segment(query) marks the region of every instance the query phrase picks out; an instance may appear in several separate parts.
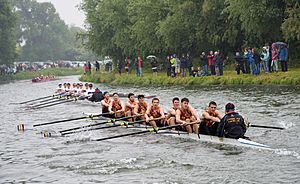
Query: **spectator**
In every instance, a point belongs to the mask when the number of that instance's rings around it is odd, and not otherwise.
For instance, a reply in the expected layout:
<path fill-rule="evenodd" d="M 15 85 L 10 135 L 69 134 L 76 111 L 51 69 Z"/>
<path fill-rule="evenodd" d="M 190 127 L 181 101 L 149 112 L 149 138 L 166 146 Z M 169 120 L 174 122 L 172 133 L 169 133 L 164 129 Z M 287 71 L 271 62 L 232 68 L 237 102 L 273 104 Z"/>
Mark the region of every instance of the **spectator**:
<path fill-rule="evenodd" d="M 252 47 L 253 61 L 255 63 L 253 63 L 255 66 L 255 70 L 254 75 L 259 75 L 260 71 L 259 69 L 260 61 L 260 56 L 254 47 L 253 49 Z"/>
<path fill-rule="evenodd" d="M 189 72 L 189 76 L 190 76 L 194 75 L 192 73 L 193 62 L 192 64 L 192 59 L 188 53 L 186 59 L 187 63 L 187 67 Z"/>
<path fill-rule="evenodd" d="M 99 71 L 100 67 L 100 65 L 98 61 L 96 61 L 95 64 L 96 71 Z"/>
<path fill-rule="evenodd" d="M 158 68 L 158 63 L 155 57 L 151 57 L 150 60 L 153 73 L 154 76 L 157 76 Z"/>
<path fill-rule="evenodd" d="M 176 76 L 176 65 L 177 61 L 176 58 L 176 54 L 173 54 L 173 56 L 171 56 L 171 61 L 170 59 L 171 67 L 171 76 L 174 77 Z"/>
<path fill-rule="evenodd" d="M 89 60 L 87 65 L 89 70 L 88 73 L 91 74 L 91 64 Z"/>
<path fill-rule="evenodd" d="M 272 61 L 271 52 L 272 54 L 271 46 L 270 48 L 269 44 L 266 44 L 266 49 L 269 54 L 269 59 L 268 64 L 269 72 L 273 72 L 271 65 Z"/>
<path fill-rule="evenodd" d="M 117 65 L 117 67 L 119 75 L 121 75 L 122 71 L 122 66 L 123 68 L 122 63 L 122 61 L 120 60 L 118 60 Z"/>
<path fill-rule="evenodd" d="M 250 74 L 250 59 L 249 55 L 250 57 L 250 52 L 249 48 L 245 48 L 244 51 L 244 57 L 245 69 L 245 73 Z"/>
<path fill-rule="evenodd" d="M 253 51 L 251 47 L 249 50 L 248 56 L 249 58 L 249 63 L 251 68 L 252 74 L 252 75 L 256 75 L 257 71 L 256 70 L 256 66 L 253 56 Z"/>
<path fill-rule="evenodd" d="M 175 57 L 176 59 L 176 67 L 175 72 L 176 70 L 176 76 L 179 77 L 180 73 L 180 68 L 181 62 L 179 58 L 180 57 Z"/>
<path fill-rule="evenodd" d="M 180 66 L 182 73 L 182 77 L 185 77 L 186 75 L 187 61 L 187 59 L 186 59 L 184 54 L 182 54 L 182 57 L 180 59 Z"/>
<path fill-rule="evenodd" d="M 288 51 L 285 45 L 280 45 L 279 56 L 279 60 L 281 63 L 282 72 L 284 72 L 288 71 L 287 61 L 288 59 Z"/>
<path fill-rule="evenodd" d="M 220 66 L 219 68 L 220 64 L 220 56 L 218 52 L 216 51 L 215 51 L 213 59 L 213 63 L 215 64 L 215 73 L 218 77 L 220 74 Z"/>
<path fill-rule="evenodd" d="M 129 75 L 130 71 L 130 68 L 131 60 L 127 58 L 125 60 L 125 70 L 127 75 Z"/>
<path fill-rule="evenodd" d="M 243 64 L 243 57 L 241 57 L 239 52 L 236 52 L 235 57 L 234 58 L 236 63 L 236 67 L 237 75 L 241 74 L 240 73 L 241 70 L 243 74 L 244 72 L 245 74 L 245 72 Z"/>
<path fill-rule="evenodd" d="M 278 51 L 275 45 L 272 45 L 272 49 L 271 54 L 272 60 L 271 65 L 272 71 L 274 71 L 278 72 Z M 275 66 L 275 70 L 274 68 Z"/>
<path fill-rule="evenodd" d="M 203 67 L 204 76 L 208 76 L 208 60 L 206 55 L 205 52 L 202 52 L 202 54 L 200 56 L 201 63 Z"/>
<path fill-rule="evenodd" d="M 268 73 L 269 71 L 269 63 L 268 65 L 270 57 L 269 52 L 267 48 L 268 47 L 263 47 L 263 50 L 261 55 L 261 59 L 263 62 L 263 66 L 265 70 L 265 73 Z"/>
<path fill-rule="evenodd" d="M 167 76 L 170 77 L 171 75 L 171 65 L 170 58 L 168 55 L 166 58 L 165 65 L 167 72 Z"/>
<path fill-rule="evenodd" d="M 137 76 L 143 77 L 142 76 L 142 72 L 143 62 L 141 57 L 139 56 L 137 61 L 137 65 L 138 71 Z"/>
<path fill-rule="evenodd" d="M 215 70 L 215 64 L 213 60 L 214 57 L 213 52 L 214 51 L 210 51 L 209 55 L 207 56 L 208 60 L 208 64 L 210 68 L 211 72 L 211 75 L 216 75 Z"/>
<path fill-rule="evenodd" d="M 85 62 L 84 67 L 84 73 L 85 75 L 89 75 L 89 69 L 87 64 Z"/>

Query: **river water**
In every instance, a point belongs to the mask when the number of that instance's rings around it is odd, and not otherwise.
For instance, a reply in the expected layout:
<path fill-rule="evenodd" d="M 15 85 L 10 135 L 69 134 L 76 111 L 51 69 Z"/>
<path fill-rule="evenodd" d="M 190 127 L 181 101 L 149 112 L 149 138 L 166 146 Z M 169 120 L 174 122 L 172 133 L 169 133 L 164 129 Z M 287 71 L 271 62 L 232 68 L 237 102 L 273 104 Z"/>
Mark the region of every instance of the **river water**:
<path fill-rule="evenodd" d="M 285 127 L 285 130 L 250 128 L 246 135 L 250 136 L 252 140 L 272 146 L 274 150 L 263 150 L 206 143 L 163 136 L 163 135 L 148 134 L 127 137 L 101 142 L 90 141 L 89 139 L 105 137 L 130 131 L 126 129 L 116 128 L 87 132 L 66 137 L 54 137 L 46 138 L 39 132 L 46 131 L 56 132 L 60 130 L 90 123 L 84 120 L 34 128 L 32 124 L 43 123 L 67 118 L 81 117 L 83 112 L 100 112 L 100 107 L 91 105 L 84 105 L 77 103 L 68 103 L 37 110 L 29 110 L 25 105 L 9 104 L 15 102 L 20 102 L 52 94 L 58 83 L 68 81 L 73 82 L 77 81 L 79 77 L 71 76 L 55 81 L 33 84 L 29 81 L 19 81 L 0 85 L 1 113 L 0 146 L 0 183 L 164 183 L 168 184 L 173 183 L 300 183 L 300 146 L 299 142 L 300 130 L 300 87 L 289 88 L 285 87 L 269 87 L 265 86 L 233 88 L 217 87 L 212 87 L 188 89 L 175 87 L 142 88 L 98 86 L 103 90 L 107 90 L 111 92 L 133 92 L 137 94 L 156 94 L 161 100 L 161 104 L 166 111 L 171 106 L 171 100 L 174 96 L 183 97 L 189 97 L 191 105 L 195 107 L 199 115 L 211 100 L 217 101 L 220 112 L 224 112 L 224 107 L 227 102 L 233 102 L 236 106 L 237 111 L 254 124 Z M 20 123 L 24 123 L 26 131 L 18 132 L 16 126 Z"/>

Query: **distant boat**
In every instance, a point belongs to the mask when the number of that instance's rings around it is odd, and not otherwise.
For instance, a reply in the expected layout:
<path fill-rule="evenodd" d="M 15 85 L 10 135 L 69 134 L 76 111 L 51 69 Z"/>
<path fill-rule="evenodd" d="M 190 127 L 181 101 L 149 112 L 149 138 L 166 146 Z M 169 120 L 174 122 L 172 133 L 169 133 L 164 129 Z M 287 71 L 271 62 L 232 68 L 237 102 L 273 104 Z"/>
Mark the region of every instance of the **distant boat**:
<path fill-rule="evenodd" d="M 32 82 L 35 83 L 42 82 L 46 82 L 50 81 L 55 80 L 55 77 L 51 75 L 52 76 L 45 76 L 41 75 L 41 76 L 36 77 L 32 79 Z"/>

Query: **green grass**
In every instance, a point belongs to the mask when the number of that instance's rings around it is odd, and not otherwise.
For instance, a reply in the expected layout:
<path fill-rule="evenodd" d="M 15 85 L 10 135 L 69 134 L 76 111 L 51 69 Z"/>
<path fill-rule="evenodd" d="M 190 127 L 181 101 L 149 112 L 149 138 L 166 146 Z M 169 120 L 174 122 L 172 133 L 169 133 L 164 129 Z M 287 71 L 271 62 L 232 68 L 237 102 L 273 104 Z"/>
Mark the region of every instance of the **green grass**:
<path fill-rule="evenodd" d="M 142 77 L 136 77 L 133 73 L 127 76 L 126 74 L 119 75 L 114 73 L 106 73 L 102 72 L 96 73 L 92 73 L 91 75 L 81 76 L 80 80 L 86 82 L 105 83 L 113 85 L 126 85 L 149 86 L 162 86 L 160 85 L 169 86 L 175 85 L 184 86 L 197 86 L 220 85 L 300 85 L 300 68 L 291 68 L 288 72 L 268 73 L 262 73 L 258 76 L 254 76 L 247 74 L 243 74 L 237 75 L 235 71 L 225 71 L 223 76 L 214 76 L 192 77 L 181 77 L 175 78 L 167 77 L 165 73 L 159 73 L 158 76 L 153 76 L 152 73 L 144 73 Z"/>
<path fill-rule="evenodd" d="M 0 76 L 0 80 L 2 81 L 11 80 L 16 80 L 31 79 L 38 76 L 42 75 L 46 76 L 44 75 L 64 76 L 75 75 L 80 75 L 83 73 L 83 69 L 81 68 L 48 68 L 50 69 L 45 69 L 37 71 L 32 72 L 26 71 L 20 72 L 14 75 L 10 75 Z"/>

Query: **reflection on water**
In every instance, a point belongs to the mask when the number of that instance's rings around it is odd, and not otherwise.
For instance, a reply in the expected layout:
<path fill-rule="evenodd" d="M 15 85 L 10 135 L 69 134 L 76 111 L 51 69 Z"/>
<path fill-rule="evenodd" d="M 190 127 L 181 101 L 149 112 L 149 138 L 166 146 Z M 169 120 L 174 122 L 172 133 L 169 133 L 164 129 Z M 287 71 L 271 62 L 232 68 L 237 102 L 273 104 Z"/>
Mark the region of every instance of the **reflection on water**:
<path fill-rule="evenodd" d="M 90 141 L 90 139 L 105 137 L 117 134 L 122 134 L 131 130 L 118 128 L 114 128 L 72 135 L 68 137 L 55 136 L 50 138 L 44 138 L 41 133 L 48 131 L 57 136 L 59 130 L 86 125 L 91 121 L 76 121 L 57 124 L 52 126 L 31 127 L 35 124 L 83 116 L 81 112 L 100 112 L 100 107 L 93 105 L 82 105 L 74 103 L 70 103 L 37 110 L 25 110 L 26 105 L 13 105 L 8 103 L 25 101 L 39 97 L 50 95 L 56 87 L 58 82 L 77 81 L 77 77 L 70 77 L 57 81 L 53 81 L 45 83 L 33 84 L 29 81 L 0 84 L 1 110 L 2 125 L 0 131 L 0 183 L 23 183 L 299 183 L 299 156 L 300 150 L 299 145 L 300 87 L 287 88 L 283 86 L 227 87 L 222 86 L 181 88 L 179 87 L 139 88 L 99 86 L 102 91 L 120 92 L 151 95 L 155 94 L 161 99 L 161 104 L 165 110 L 169 109 L 173 96 L 188 97 L 192 106 L 196 108 L 198 115 L 202 113 L 210 101 L 216 101 L 220 111 L 224 112 L 225 103 L 231 102 L 235 104 L 238 111 L 253 124 L 286 127 L 284 131 L 266 129 L 250 128 L 246 134 L 255 141 L 269 145 L 277 149 L 273 151 L 260 150 L 201 142 L 190 140 L 173 138 L 169 136 L 147 134 L 143 135 L 126 137 L 109 141 L 98 142 Z M 16 125 L 21 122 L 25 124 L 26 131 L 22 133 L 16 131 Z"/>

